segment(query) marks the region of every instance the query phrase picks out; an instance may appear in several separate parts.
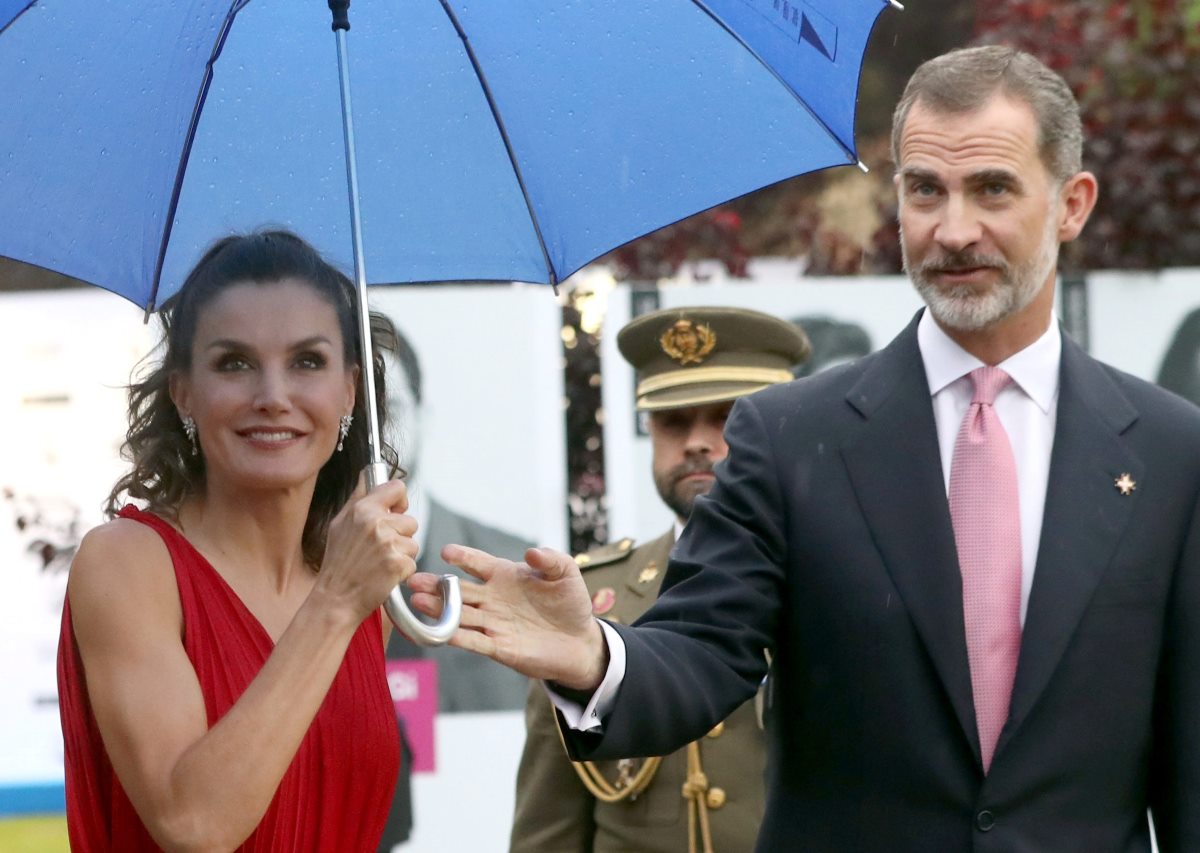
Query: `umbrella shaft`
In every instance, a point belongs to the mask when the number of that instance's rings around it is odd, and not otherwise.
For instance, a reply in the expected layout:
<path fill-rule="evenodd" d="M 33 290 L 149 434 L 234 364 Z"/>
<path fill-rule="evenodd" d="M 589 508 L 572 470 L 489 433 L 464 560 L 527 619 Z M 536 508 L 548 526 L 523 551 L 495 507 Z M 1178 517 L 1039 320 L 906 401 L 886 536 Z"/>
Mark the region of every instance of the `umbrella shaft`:
<path fill-rule="evenodd" d="M 362 234 L 352 109 L 345 29 L 336 29 L 335 34 L 337 49 L 343 125 L 355 277 L 358 299 L 362 364 L 366 402 L 370 464 L 382 463 L 380 431 L 377 414 L 377 396 L 373 366 L 373 352 Z"/>
<path fill-rule="evenodd" d="M 367 469 L 368 484 L 372 489 L 388 478 L 389 471 L 382 460 L 380 433 L 377 412 L 373 352 L 366 288 L 367 284 L 362 239 L 357 174 L 345 29 L 338 28 L 335 21 L 344 134 L 356 284 L 358 294 L 364 385 L 366 391 L 370 459 Z M 443 645 L 454 635 L 460 623 L 462 602 L 458 577 L 446 573 L 439 581 L 439 589 L 443 602 L 442 615 L 435 624 L 426 624 L 415 616 L 406 603 L 399 586 L 395 587 L 383 605 L 392 623 L 411 639 L 423 646 Z"/>

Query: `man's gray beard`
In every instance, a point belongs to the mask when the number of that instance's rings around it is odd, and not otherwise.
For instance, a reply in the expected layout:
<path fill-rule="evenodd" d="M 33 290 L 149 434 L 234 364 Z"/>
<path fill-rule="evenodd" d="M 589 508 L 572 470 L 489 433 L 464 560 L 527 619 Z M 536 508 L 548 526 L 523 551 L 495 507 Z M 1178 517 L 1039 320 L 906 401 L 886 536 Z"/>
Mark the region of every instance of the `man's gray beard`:
<path fill-rule="evenodd" d="M 1057 262 L 1058 247 L 1056 219 L 1050 216 L 1038 251 L 1027 263 L 1014 267 L 999 257 L 990 257 L 972 252 L 963 252 L 930 259 L 914 269 L 910 268 L 902 227 L 900 234 L 904 270 L 937 322 L 944 327 L 962 331 L 979 331 L 1018 313 L 1029 305 L 1041 291 Z M 975 266 L 994 267 L 1000 272 L 999 280 L 984 292 L 978 292 L 972 285 L 962 285 L 948 290 L 940 287 L 933 281 L 932 274 L 937 270 L 949 267 L 970 267 Z"/>

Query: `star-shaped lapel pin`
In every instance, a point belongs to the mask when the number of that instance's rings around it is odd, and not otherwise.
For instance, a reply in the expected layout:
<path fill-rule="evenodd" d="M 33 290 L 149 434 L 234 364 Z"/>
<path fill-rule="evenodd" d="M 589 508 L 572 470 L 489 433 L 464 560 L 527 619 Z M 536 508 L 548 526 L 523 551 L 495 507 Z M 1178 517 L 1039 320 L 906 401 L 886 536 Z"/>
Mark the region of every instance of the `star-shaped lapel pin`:
<path fill-rule="evenodd" d="M 1122 496 L 1129 496 L 1136 490 L 1136 483 L 1128 472 L 1120 474 L 1122 475 L 1114 481 L 1114 486 L 1118 489 Z"/>

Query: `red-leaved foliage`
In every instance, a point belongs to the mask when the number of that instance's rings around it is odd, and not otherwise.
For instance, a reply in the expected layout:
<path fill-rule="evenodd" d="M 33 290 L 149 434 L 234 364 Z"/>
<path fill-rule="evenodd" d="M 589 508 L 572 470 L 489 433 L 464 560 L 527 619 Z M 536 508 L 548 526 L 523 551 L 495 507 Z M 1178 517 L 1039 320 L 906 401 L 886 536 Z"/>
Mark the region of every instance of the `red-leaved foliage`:
<path fill-rule="evenodd" d="M 1200 0 L 993 0 L 976 8 L 976 43 L 1005 43 L 1033 53 L 1065 77 L 1081 103 L 1085 133 L 1084 167 L 1097 174 L 1102 188 L 1097 208 L 1082 238 L 1063 255 L 1068 264 L 1087 269 L 1145 268 L 1200 265 Z"/>

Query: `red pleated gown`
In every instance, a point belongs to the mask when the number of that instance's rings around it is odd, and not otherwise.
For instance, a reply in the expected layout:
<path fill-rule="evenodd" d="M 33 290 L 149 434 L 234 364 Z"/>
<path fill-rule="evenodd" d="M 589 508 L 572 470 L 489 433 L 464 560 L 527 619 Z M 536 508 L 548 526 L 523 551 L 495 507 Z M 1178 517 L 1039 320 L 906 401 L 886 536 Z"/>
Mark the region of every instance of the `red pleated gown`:
<path fill-rule="evenodd" d="M 257 853 L 294 853 L 298 851 L 374 851 L 383 830 L 399 768 L 398 730 L 385 676 L 381 618 L 378 611 L 360 624 L 328 693 L 261 822 L 239 850 Z M 128 506 L 119 515 L 148 525 L 161 536 L 172 557 L 183 613 L 184 645 L 202 687 L 210 728 L 229 710 L 260 670 L 274 647 L 268 634 L 224 580 L 179 532 L 156 516 Z M 89 702 L 82 665 L 74 637 L 68 601 L 64 609 L 58 660 L 58 680 L 65 753 L 67 817 L 72 853 L 135 853 L 158 850 L 117 779 L 105 750 Z"/>

